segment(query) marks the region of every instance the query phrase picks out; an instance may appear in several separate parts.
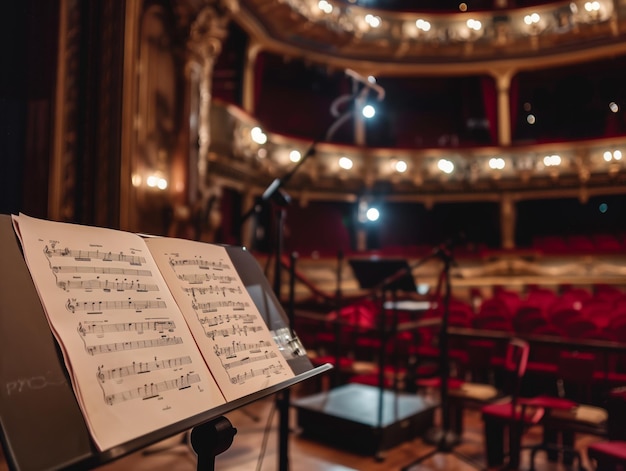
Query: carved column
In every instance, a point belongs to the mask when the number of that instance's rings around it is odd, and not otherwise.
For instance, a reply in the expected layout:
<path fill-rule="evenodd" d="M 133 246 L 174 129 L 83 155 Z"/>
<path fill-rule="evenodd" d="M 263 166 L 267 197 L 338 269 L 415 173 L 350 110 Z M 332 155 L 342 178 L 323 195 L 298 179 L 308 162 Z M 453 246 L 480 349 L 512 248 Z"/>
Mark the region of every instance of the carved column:
<path fill-rule="evenodd" d="M 196 239 L 202 239 L 205 228 L 219 223 L 213 212 L 218 210 L 220 205 L 216 203 L 221 191 L 209 184 L 209 175 L 210 123 L 212 78 L 215 61 L 221 52 L 223 41 L 227 35 L 228 15 L 219 6 L 219 2 L 215 1 L 201 10 L 191 25 L 188 43 L 187 77 L 190 88 L 190 113 L 189 186 L 188 199 L 194 226 Z M 214 227 L 209 227 L 209 232 L 213 233 Z"/>
<path fill-rule="evenodd" d="M 497 93 L 498 127 L 498 145 L 503 146 L 507 146 L 511 144 L 511 121 L 510 90 L 510 85 L 514 71 L 510 69 L 505 70 L 499 70 L 492 73 L 496 81 Z"/>
<path fill-rule="evenodd" d="M 515 248 L 516 213 L 515 201 L 510 193 L 504 193 L 501 198 L 500 205 L 500 216 L 501 242 L 502 248 L 509 249 Z"/>

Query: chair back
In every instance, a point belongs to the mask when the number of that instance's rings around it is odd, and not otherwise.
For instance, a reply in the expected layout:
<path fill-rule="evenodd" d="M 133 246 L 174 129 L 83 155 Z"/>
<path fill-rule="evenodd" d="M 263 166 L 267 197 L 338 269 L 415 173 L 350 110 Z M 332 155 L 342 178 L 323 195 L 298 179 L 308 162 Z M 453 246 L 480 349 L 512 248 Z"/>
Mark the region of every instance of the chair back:
<path fill-rule="evenodd" d="M 530 349 L 528 343 L 524 340 L 516 338 L 512 338 L 509 342 L 507 348 L 504 365 L 505 370 L 509 372 L 519 380 L 523 377 L 526 371 Z"/>

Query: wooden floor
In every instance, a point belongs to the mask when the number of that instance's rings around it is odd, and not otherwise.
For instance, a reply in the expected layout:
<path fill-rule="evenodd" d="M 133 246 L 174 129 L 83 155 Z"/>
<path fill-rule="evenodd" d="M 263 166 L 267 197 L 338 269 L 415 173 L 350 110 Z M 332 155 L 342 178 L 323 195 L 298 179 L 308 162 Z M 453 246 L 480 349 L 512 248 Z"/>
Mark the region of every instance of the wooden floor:
<path fill-rule="evenodd" d="M 335 447 L 325 446 L 317 442 L 302 438 L 298 433 L 295 412 L 292 407 L 290 416 L 291 430 L 288 449 L 289 469 L 295 471 L 379 471 L 400 470 L 408 467 L 409 471 L 437 470 L 462 471 L 477 469 L 465 462 L 464 457 L 485 466 L 482 423 L 479 411 L 471 410 L 465 412 L 465 431 L 460 445 L 451 452 L 433 453 L 434 448 L 418 438 L 402 443 L 386 452 L 382 462 L 371 456 L 358 455 Z M 215 470 L 220 471 L 257 470 L 261 471 L 278 470 L 279 459 L 278 414 L 274 397 L 270 397 L 225 415 L 237 430 L 233 443 L 228 450 L 218 456 L 215 462 Z M 191 471 L 197 469 L 196 456 L 187 442 L 188 435 L 184 434 L 167 440 L 98 468 L 101 471 Z M 572 468 L 548 462 L 544 453 L 539 453 L 536 460 L 536 471 L 564 471 Z M 586 469 L 590 469 L 584 451 L 587 444 L 599 438 L 583 436 L 577 438 L 576 446 L 582 451 Z M 532 445 L 541 439 L 540 430 L 531 430 L 524 442 Z M 521 470 L 529 470 L 529 452 L 523 452 Z M 310 393 L 306 391 L 298 391 L 297 385 L 290 396 L 294 399 Z M 435 413 L 435 423 L 439 421 L 439 414 Z M 418 464 L 411 466 L 418 459 L 424 459 Z"/>

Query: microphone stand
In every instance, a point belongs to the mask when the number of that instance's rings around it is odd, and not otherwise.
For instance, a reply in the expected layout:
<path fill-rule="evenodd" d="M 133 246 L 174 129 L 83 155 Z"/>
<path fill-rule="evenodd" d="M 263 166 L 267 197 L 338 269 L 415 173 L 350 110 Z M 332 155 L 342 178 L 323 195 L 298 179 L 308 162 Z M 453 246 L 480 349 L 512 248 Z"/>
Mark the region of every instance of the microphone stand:
<path fill-rule="evenodd" d="M 300 160 L 291 169 L 283 178 L 276 178 L 264 191 L 259 202 L 254 205 L 242 218 L 242 223 L 255 213 L 261 210 L 263 205 L 272 200 L 277 208 L 275 221 L 274 270 L 273 290 L 280 303 L 281 296 L 284 210 L 289 203 L 291 199 L 282 189 L 310 156 L 311 157 L 315 152 L 318 140 L 314 140 Z M 279 460 L 278 467 L 279 471 L 289 471 L 289 455 L 288 451 L 290 392 L 289 388 L 284 388 L 278 395 L 277 405 L 279 413 Z M 325 134 L 325 141 L 329 140 L 337 130 L 354 113 L 348 109 L 343 115 L 339 115 L 338 106 L 350 100 L 354 100 L 358 96 L 363 96 L 368 90 L 368 86 L 364 87 L 362 91 L 356 93 L 356 78 L 357 74 L 353 72 L 351 76 L 354 81 L 355 93 L 339 97 L 331 107 L 331 113 L 338 119 L 330 126 Z M 379 90 L 379 98 L 383 98 Z"/>
<path fill-rule="evenodd" d="M 450 423 L 449 398 L 449 345 L 448 322 L 451 293 L 450 269 L 454 261 L 451 248 L 459 241 L 450 240 L 434 249 L 429 256 L 419 262 L 420 266 L 424 261 L 434 258 L 438 258 L 444 263 L 439 280 L 438 293 L 443 283 L 443 308 L 439 339 L 440 358 L 440 375 L 441 383 L 440 388 L 442 428 L 438 430 L 434 428 L 429 435 L 428 440 L 436 445 L 435 449 L 406 466 L 401 471 L 408 471 L 414 466 L 438 453 L 452 453 L 461 460 L 478 469 L 483 469 L 478 463 L 474 462 L 471 458 L 455 452 L 454 447 L 460 442 L 460 438 L 451 430 Z"/>

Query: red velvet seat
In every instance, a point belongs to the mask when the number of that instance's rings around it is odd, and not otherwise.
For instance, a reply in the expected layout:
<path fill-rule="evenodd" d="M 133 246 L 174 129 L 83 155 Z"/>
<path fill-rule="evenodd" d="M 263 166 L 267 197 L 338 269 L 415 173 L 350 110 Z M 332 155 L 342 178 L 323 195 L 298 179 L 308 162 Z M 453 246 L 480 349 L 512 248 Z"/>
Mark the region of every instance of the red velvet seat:
<path fill-rule="evenodd" d="M 626 468 L 626 441 L 612 440 L 614 441 L 601 441 L 590 444 L 587 449 L 587 453 L 590 461 L 595 462 L 596 469 L 599 471 L 624 471 Z"/>
<path fill-rule="evenodd" d="M 507 469 L 517 469 L 519 462 L 522 432 L 529 426 L 538 424 L 543 415 L 543 409 L 534 407 L 518 397 L 521 381 L 525 374 L 530 350 L 528 342 L 514 338 L 509 342 L 503 367 L 511 383 L 510 390 L 510 399 L 504 402 L 498 402 L 484 406 L 481 410 L 484 423 L 487 464 L 489 468 L 501 465 L 504 460 L 504 430 L 508 427 L 509 439 L 509 460 L 507 464 Z"/>

